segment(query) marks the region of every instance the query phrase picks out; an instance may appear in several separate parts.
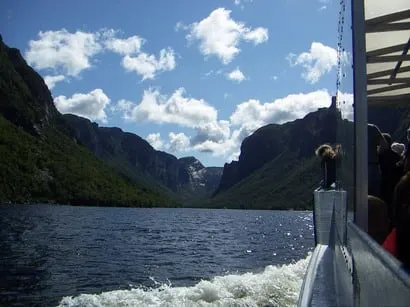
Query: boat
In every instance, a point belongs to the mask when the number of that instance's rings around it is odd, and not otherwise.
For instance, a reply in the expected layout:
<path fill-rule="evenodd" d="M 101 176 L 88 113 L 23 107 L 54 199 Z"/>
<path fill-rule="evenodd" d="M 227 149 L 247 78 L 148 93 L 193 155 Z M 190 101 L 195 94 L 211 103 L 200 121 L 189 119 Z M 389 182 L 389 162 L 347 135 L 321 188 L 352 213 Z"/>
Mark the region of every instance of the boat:
<path fill-rule="evenodd" d="M 350 123 L 354 128 L 349 130 L 345 121 L 340 121 L 336 138 L 348 154 L 342 159 L 338 174 L 336 187 L 329 190 L 319 188 L 314 191 L 314 207 L 315 245 L 303 282 L 297 306 L 410 306 L 410 274 L 404 268 L 401 262 L 388 252 L 368 234 L 368 134 L 368 107 L 379 104 L 406 104 L 410 106 L 410 56 L 408 52 L 410 44 L 410 0 L 351 0 L 350 7 L 352 22 L 354 102 L 353 108 L 354 116 Z M 345 0 L 340 0 L 342 10 L 346 5 Z M 343 17 L 339 22 L 339 31 L 343 24 Z M 340 102 L 336 99 L 336 105 L 340 108 Z M 342 49 L 341 43 L 337 49 Z"/>

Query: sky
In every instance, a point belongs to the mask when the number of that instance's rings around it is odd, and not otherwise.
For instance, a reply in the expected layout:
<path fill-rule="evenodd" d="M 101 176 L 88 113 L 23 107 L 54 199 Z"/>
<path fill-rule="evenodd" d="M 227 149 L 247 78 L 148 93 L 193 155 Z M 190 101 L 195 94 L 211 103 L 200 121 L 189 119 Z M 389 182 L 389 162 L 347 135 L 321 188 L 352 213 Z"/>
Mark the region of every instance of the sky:
<path fill-rule="evenodd" d="M 62 113 L 72 113 L 97 122 L 100 126 L 117 127 L 145 138 L 154 148 L 168 152 L 178 157 L 194 156 L 207 166 L 222 166 L 227 162 L 239 159 L 241 141 L 259 128 L 270 123 L 280 124 L 300 118 L 321 107 L 328 107 L 336 89 L 338 57 L 344 67 L 351 65 L 350 11 L 346 7 L 343 51 L 337 52 L 340 0 L 179 0 L 55 1 L 3 0 L 0 4 L 0 32 L 6 44 L 19 49 L 26 60 L 44 79 L 52 94 L 57 109 Z M 351 73 L 346 68 L 340 91 L 345 100 L 352 100 Z M 346 110 L 347 118 L 352 113 Z"/>

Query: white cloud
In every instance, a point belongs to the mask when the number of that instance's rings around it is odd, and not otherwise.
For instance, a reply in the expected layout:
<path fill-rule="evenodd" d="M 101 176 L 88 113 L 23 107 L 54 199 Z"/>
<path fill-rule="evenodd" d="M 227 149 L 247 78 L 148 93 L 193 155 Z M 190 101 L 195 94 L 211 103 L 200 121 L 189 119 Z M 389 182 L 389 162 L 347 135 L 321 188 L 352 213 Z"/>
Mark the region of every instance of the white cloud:
<path fill-rule="evenodd" d="M 142 46 L 145 41 L 144 39 L 136 35 L 126 38 L 127 39 L 123 39 L 112 37 L 108 38 L 105 42 L 105 46 L 107 49 L 120 54 L 123 55 L 128 55 L 135 54 L 139 53 Z"/>
<path fill-rule="evenodd" d="M 167 145 L 167 149 L 172 152 L 184 152 L 189 150 L 190 148 L 190 139 L 183 133 L 178 133 L 170 132 L 169 135 L 169 144 Z"/>
<path fill-rule="evenodd" d="M 104 123 L 107 122 L 107 117 L 105 112 L 105 108 L 110 102 L 110 100 L 104 92 L 100 89 L 96 89 L 86 94 L 78 93 L 74 94 L 70 99 L 65 96 L 59 96 L 54 99 L 54 102 L 58 110 L 62 113 L 70 113 L 85 117 L 91 120 L 98 120 Z"/>
<path fill-rule="evenodd" d="M 76 76 L 82 71 L 91 67 L 91 58 L 103 49 L 98 41 L 98 34 L 79 31 L 70 34 L 65 28 L 57 31 L 48 31 L 44 32 L 40 31 L 38 34 L 38 40 L 29 40 L 29 49 L 25 52 L 25 57 L 28 63 L 37 69 L 60 69 L 66 74 L 72 76 Z"/>
<path fill-rule="evenodd" d="M 163 150 L 173 152 L 173 153 L 178 152 L 185 152 L 191 149 L 190 144 L 190 138 L 183 133 L 178 133 L 170 132 L 168 135 L 168 141 L 166 142 L 161 139 L 160 133 L 153 133 L 148 135 L 146 139 L 156 150 Z"/>
<path fill-rule="evenodd" d="M 343 120 L 344 119 L 348 119 L 349 121 L 353 121 L 354 113 L 353 107 L 353 103 L 354 99 L 353 94 L 339 92 L 339 108 L 341 111 Z"/>
<path fill-rule="evenodd" d="M 270 78 L 274 81 L 277 81 L 278 80 L 278 76 L 275 75 Z"/>
<path fill-rule="evenodd" d="M 318 11 L 322 11 L 327 9 L 327 7 L 328 6 L 325 5 L 321 6 L 318 10 Z"/>
<path fill-rule="evenodd" d="M 63 75 L 56 75 L 54 76 L 48 75 L 44 77 L 44 80 L 46 84 L 49 89 L 50 90 L 54 88 L 55 84 L 64 80 L 65 78 L 65 76 Z"/>
<path fill-rule="evenodd" d="M 219 142 L 224 141 L 228 139 L 230 135 L 230 125 L 229 121 L 223 120 L 219 120 L 221 121 L 210 122 L 202 125 L 196 128 L 196 136 L 192 140 L 192 144 L 199 144 L 204 142 L 208 140 L 215 142 Z"/>
<path fill-rule="evenodd" d="M 147 121 L 159 123 L 177 124 L 183 126 L 194 128 L 210 122 L 215 122 L 217 118 L 217 111 L 211 106 L 201 99 L 190 98 L 184 96 L 185 92 L 184 88 L 179 88 L 170 97 L 166 97 L 160 94 L 159 91 L 151 89 L 145 90 L 141 102 L 138 104 L 123 100 L 119 101 L 117 106 L 124 111 L 124 116 L 126 119 L 133 120 L 137 122 Z"/>
<path fill-rule="evenodd" d="M 240 51 L 239 44 L 241 40 L 253 42 L 256 45 L 268 41 L 268 29 L 259 27 L 255 29 L 246 27 L 244 23 L 233 20 L 230 16 L 231 11 L 223 8 L 218 8 L 212 12 L 209 16 L 199 22 L 194 23 L 189 26 L 190 30 L 189 34 L 186 36 L 189 41 L 199 41 L 199 51 L 206 56 L 216 56 L 221 60 L 223 64 L 228 64 Z"/>
<path fill-rule="evenodd" d="M 336 49 L 326 46 L 319 42 L 312 42 L 309 52 L 304 52 L 298 55 L 293 54 L 289 54 L 287 58 L 292 66 L 302 66 L 306 71 L 302 73 L 302 77 L 308 82 L 312 84 L 317 83 L 321 77 L 325 74 L 330 72 L 333 68 L 337 66 L 337 53 Z"/>
<path fill-rule="evenodd" d="M 239 83 L 240 83 L 246 79 L 245 75 L 238 69 L 240 68 L 236 68 L 236 69 L 226 75 L 226 77 L 230 80 L 235 81 Z"/>
<path fill-rule="evenodd" d="M 159 150 L 160 150 L 164 149 L 164 144 L 161 138 L 160 133 L 151 133 L 153 134 L 149 134 L 146 139 L 154 149 Z"/>
<path fill-rule="evenodd" d="M 262 103 L 256 99 L 252 99 L 239 104 L 228 120 L 219 120 L 217 111 L 201 99 L 188 98 L 182 88 L 177 90 L 169 97 L 162 95 L 157 91 L 150 89 L 145 91 L 141 102 L 137 104 L 124 100 L 117 102 L 117 108 L 123 111 L 125 118 L 137 122 L 149 121 L 159 123 L 175 124 L 193 129 L 195 133 L 191 136 L 181 133 L 170 133 L 166 142 L 161 139 L 159 133 L 149 135 L 148 140 L 155 148 L 177 152 L 192 150 L 212 153 L 210 154 L 224 158 L 228 161 L 238 158 L 242 141 L 257 129 L 267 124 L 274 123 L 280 124 L 303 117 L 319 108 L 331 106 L 331 96 L 327 90 L 319 90 L 314 92 L 289 95 L 270 102 Z M 341 100 L 346 102 L 340 104 L 344 118 L 352 117 L 352 94 L 340 93 Z"/>
<path fill-rule="evenodd" d="M 152 54 L 145 53 L 141 51 L 142 46 L 146 41 L 138 35 L 131 36 L 127 38 L 117 38 L 118 31 L 111 29 L 102 29 L 94 33 L 78 31 L 74 33 L 70 33 L 65 28 L 57 31 L 38 32 L 38 39 L 29 41 L 29 47 L 25 54 L 28 63 L 37 69 L 50 69 L 60 72 L 60 75 L 78 76 L 83 70 L 88 69 L 92 66 L 92 57 L 105 50 L 117 53 L 123 56 L 122 65 L 127 71 L 134 71 L 143 77 L 143 80 L 148 79 L 154 79 L 157 74 L 164 71 L 170 71 L 176 68 L 175 54 L 172 48 L 166 48 L 161 50 L 158 57 Z"/>
<path fill-rule="evenodd" d="M 268 34 L 268 30 L 265 28 L 259 27 L 253 30 L 246 29 L 243 35 L 243 38 L 248 41 L 250 41 L 254 43 L 254 45 L 257 45 L 262 43 L 268 40 L 269 36 Z"/>
<path fill-rule="evenodd" d="M 149 79 L 154 79 L 157 72 L 169 71 L 173 70 L 176 66 L 174 51 L 170 48 L 166 49 L 162 49 L 158 58 L 154 55 L 150 55 L 146 53 L 141 53 L 134 57 L 127 55 L 123 58 L 122 62 L 122 66 L 128 71 L 134 71 L 138 74 L 142 76 L 142 80 Z"/>
<path fill-rule="evenodd" d="M 331 101 L 331 97 L 327 90 L 320 90 L 305 94 L 292 94 L 280 99 L 277 99 L 271 102 L 261 104 L 258 100 L 252 99 L 237 105 L 236 109 L 230 118 L 232 125 L 247 125 L 251 127 L 259 127 L 271 123 L 275 123 L 280 124 L 300 118 L 302 118 L 310 112 L 316 111 L 318 108 L 330 106 Z"/>
<path fill-rule="evenodd" d="M 250 3 L 254 1 L 252 0 L 233 0 L 235 5 L 238 6 L 240 6 L 243 10 L 244 6 L 244 3 Z"/>

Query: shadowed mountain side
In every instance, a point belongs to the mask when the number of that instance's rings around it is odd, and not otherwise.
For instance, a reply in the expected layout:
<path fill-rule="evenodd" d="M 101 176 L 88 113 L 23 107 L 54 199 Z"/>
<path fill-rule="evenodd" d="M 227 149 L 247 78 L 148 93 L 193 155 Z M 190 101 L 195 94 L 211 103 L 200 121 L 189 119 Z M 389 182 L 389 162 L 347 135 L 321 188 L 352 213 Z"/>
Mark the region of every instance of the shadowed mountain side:
<path fill-rule="evenodd" d="M 288 156 L 290 167 L 301 159 L 311 158 L 316 147 L 323 143 L 334 143 L 336 140 L 336 123 L 341 120 L 340 114 L 333 105 L 329 108 L 323 108 L 311 113 L 300 119 L 280 125 L 272 124 L 262 127 L 244 140 L 241 146 L 241 152 L 239 160 L 225 165 L 220 185 L 214 195 L 215 196 L 228 189 L 247 177 L 267 163 L 277 158 L 281 155 Z M 282 179 L 278 176 L 277 181 Z"/>
<path fill-rule="evenodd" d="M 124 132 L 118 128 L 101 127 L 87 119 L 67 113 L 64 117 L 72 130 L 75 139 L 80 143 L 86 147 L 102 160 L 132 181 L 140 184 L 154 186 L 159 190 L 166 193 L 172 198 L 181 200 L 188 205 L 196 199 L 208 196 L 217 188 L 220 178 L 222 172 L 222 168 L 204 167 L 195 157 L 178 158 L 165 152 L 155 150 L 147 141 L 132 133 Z"/>
<path fill-rule="evenodd" d="M 277 156 L 274 160 L 270 161 L 247 177 L 227 190 L 217 195 L 211 200 L 202 204 L 208 206 L 218 208 L 257 209 L 312 209 L 312 192 L 317 186 L 321 174 L 316 157 L 298 159 L 297 154 L 286 151 Z"/>
<path fill-rule="evenodd" d="M 156 205 L 167 206 L 171 204 L 170 200 L 162 194 L 154 191 L 150 188 L 132 183 L 96 158 L 91 152 L 73 141 L 72 132 L 61 114 L 55 108 L 51 94 L 43 80 L 25 61 L 18 50 L 6 46 L 0 38 L 0 193 L 0 202 L 47 201 L 54 201 L 62 203 L 97 205 L 151 206 Z"/>

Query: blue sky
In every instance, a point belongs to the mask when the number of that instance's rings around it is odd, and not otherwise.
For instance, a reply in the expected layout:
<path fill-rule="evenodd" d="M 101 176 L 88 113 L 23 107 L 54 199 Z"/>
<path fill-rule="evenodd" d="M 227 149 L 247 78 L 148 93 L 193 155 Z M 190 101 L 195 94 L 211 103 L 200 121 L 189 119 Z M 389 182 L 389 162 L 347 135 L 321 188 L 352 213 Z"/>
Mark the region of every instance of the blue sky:
<path fill-rule="evenodd" d="M 50 89 L 57 107 L 63 113 L 72 113 L 89 118 L 103 126 L 116 126 L 145 138 L 157 149 L 167 151 L 179 157 L 193 155 L 206 165 L 220 166 L 238 157 L 242 140 L 256 129 L 269 123 L 281 123 L 299 118 L 316 109 L 330 104 L 330 97 L 336 91 L 337 51 L 337 32 L 339 1 L 331 0 L 260 0 L 190 1 L 186 0 L 160 1 L 5 1 L 0 4 L 0 28 L 3 39 L 9 46 L 19 48 L 28 63 L 44 77 Z M 342 90 L 349 98 L 351 77 L 348 73 Z M 350 51 L 350 35 L 345 36 L 346 53 Z M 346 31 L 350 28 L 350 12 L 346 10 Z"/>

